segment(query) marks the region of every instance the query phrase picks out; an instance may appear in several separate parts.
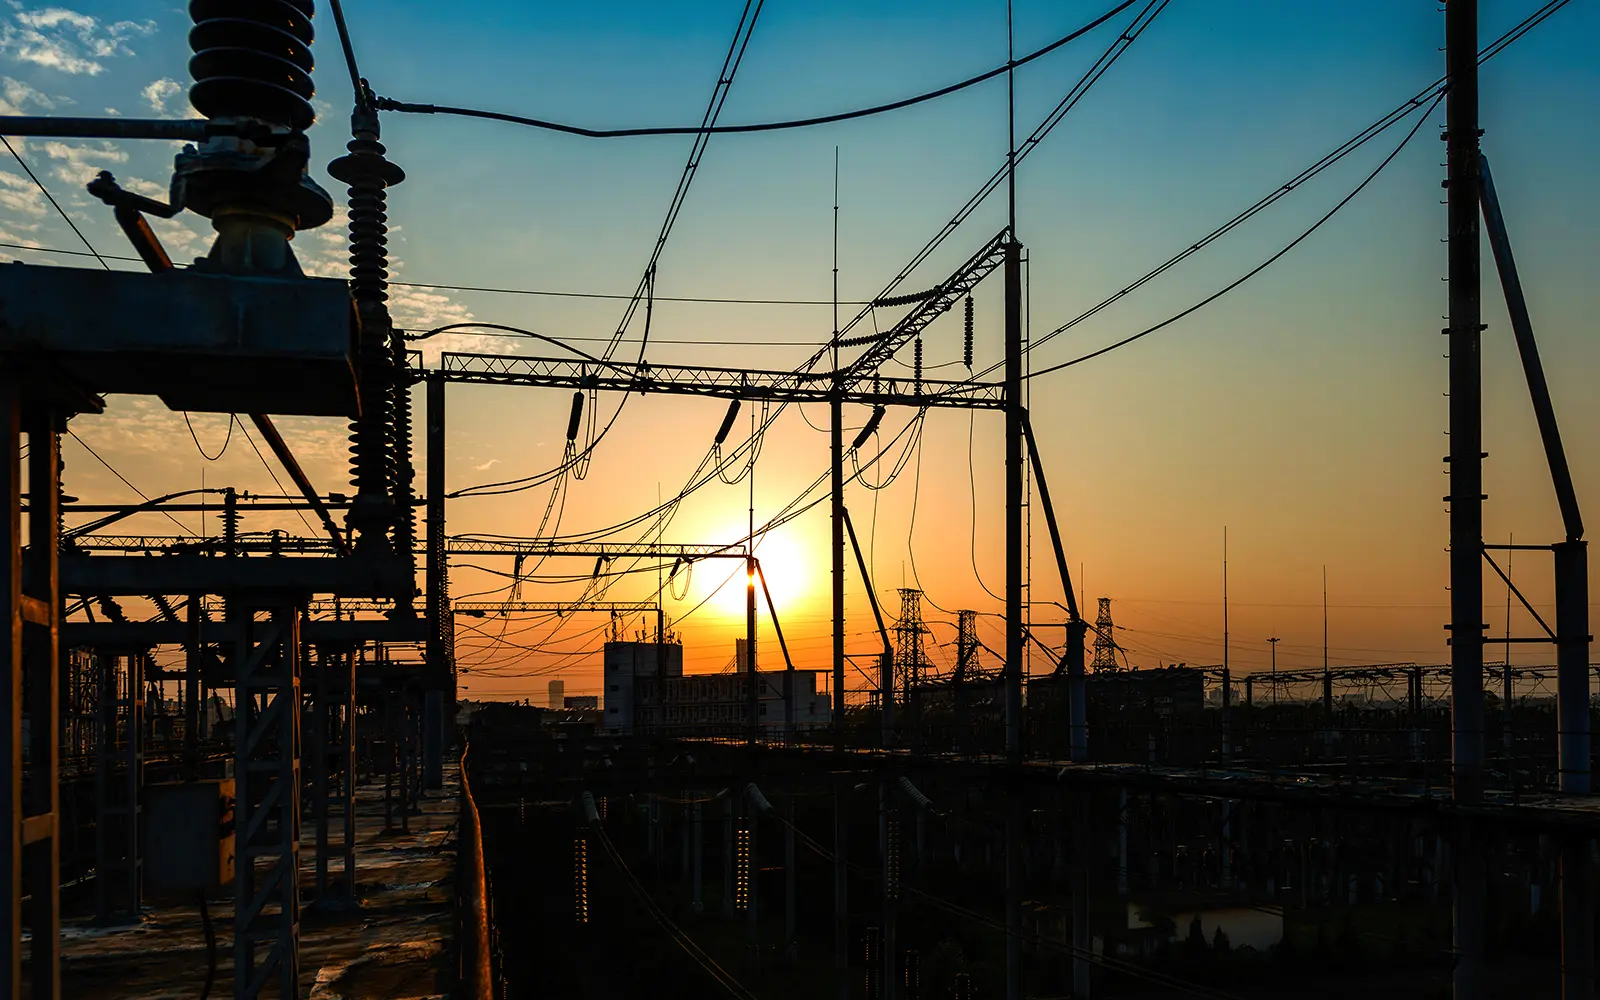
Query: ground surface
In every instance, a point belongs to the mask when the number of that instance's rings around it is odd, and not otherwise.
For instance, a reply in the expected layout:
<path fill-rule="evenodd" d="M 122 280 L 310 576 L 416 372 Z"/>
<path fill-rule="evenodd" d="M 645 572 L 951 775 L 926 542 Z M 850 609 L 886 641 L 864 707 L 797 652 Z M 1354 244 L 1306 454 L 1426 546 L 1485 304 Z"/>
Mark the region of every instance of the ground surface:
<path fill-rule="evenodd" d="M 304 909 L 301 940 L 301 996 L 317 1000 L 418 1000 L 446 995 L 450 970 L 457 776 L 451 768 L 442 791 L 430 792 L 420 814 L 409 817 L 410 833 L 384 833 L 382 785 L 357 789 L 357 906 Z M 103 928 L 87 917 L 63 921 L 63 992 L 76 1000 L 193 1000 L 201 995 L 207 972 L 207 951 L 198 904 L 148 905 L 138 923 Z M 223 889 L 210 897 L 209 906 L 215 927 L 217 968 L 210 998 L 232 996 L 232 889 Z M 313 905 L 314 854 L 309 821 L 303 827 L 302 899 Z"/>

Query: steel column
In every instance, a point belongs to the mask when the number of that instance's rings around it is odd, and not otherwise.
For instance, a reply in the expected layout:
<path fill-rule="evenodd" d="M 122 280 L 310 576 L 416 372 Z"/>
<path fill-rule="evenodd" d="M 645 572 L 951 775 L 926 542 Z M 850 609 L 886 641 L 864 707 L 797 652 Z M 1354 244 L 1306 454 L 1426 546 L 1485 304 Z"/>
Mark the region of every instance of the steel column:
<path fill-rule="evenodd" d="M 236 750 L 234 984 L 235 1000 L 251 1000 L 262 995 L 267 983 L 276 977 L 283 1000 L 299 998 L 300 674 L 300 641 L 301 601 L 289 596 L 250 594 L 234 597 L 229 610 L 234 647 Z"/>
<path fill-rule="evenodd" d="M 1021 248 L 1013 233 L 1007 236 L 1004 259 L 1005 439 L 1005 598 L 1006 632 L 1004 676 L 1005 746 L 1007 757 L 1016 761 L 1022 757 L 1023 639 L 1023 547 L 1024 461 L 1023 448 Z M 1021 1000 L 1018 994 L 1008 993 L 1009 1000 Z"/>
<path fill-rule="evenodd" d="M 1451 0 L 1445 6 L 1447 79 L 1447 150 L 1449 329 L 1449 507 L 1450 529 L 1452 773 L 1453 794 L 1458 800 L 1475 801 L 1481 796 L 1483 747 L 1483 675 L 1482 486 L 1480 239 L 1480 209 L 1477 42 L 1478 38 L 1478 0 Z M 1485 879 L 1480 847 L 1471 830 L 1463 829 L 1455 851 L 1454 942 L 1457 958 L 1452 978 L 1455 1000 L 1477 1000 L 1482 996 Z"/>
<path fill-rule="evenodd" d="M 845 690 L 845 560 L 844 497 L 842 425 L 842 401 L 837 389 L 830 398 L 830 435 L 831 531 L 830 546 L 832 597 L 832 675 L 833 695 L 832 716 L 833 728 L 841 747 L 844 739 L 846 707 Z"/>

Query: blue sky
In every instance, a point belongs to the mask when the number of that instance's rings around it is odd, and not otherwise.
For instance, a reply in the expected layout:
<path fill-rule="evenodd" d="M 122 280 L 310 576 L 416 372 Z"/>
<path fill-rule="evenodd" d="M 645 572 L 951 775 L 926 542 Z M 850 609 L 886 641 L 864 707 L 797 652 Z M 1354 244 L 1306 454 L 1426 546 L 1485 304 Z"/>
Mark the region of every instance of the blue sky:
<path fill-rule="evenodd" d="M 1090 597 L 1111 596 L 1133 660 L 1220 661 L 1220 531 L 1231 529 L 1233 663 L 1264 665 L 1267 635 L 1284 635 L 1279 663 L 1320 662 L 1320 567 L 1328 565 L 1335 662 L 1445 659 L 1444 435 L 1442 147 L 1432 123 L 1356 201 L 1293 253 L 1226 298 L 1163 333 L 1034 385 L 1032 407 L 1075 564 L 1082 563 Z M 1030 250 L 1030 328 L 1039 336 L 1203 235 L 1442 73 L 1443 20 L 1436 3 L 1377 0 L 1331 5 L 1240 0 L 1176 0 L 1019 171 L 1019 234 Z M 840 149 L 840 295 L 871 296 L 1005 157 L 1005 84 L 997 81 L 891 116 L 790 133 L 713 139 L 660 268 L 660 294 L 822 298 L 829 296 L 833 158 Z M 619 293 L 635 286 L 690 145 L 687 137 L 594 141 L 478 121 L 386 115 L 384 140 L 410 177 L 390 198 L 397 275 L 405 280 Z M 363 70 L 379 93 L 401 100 L 483 107 L 602 127 L 697 122 L 743 3 L 350 3 L 346 5 Z M 1484 69 L 1483 124 L 1583 500 L 1600 484 L 1600 410 L 1592 396 L 1600 205 L 1584 185 L 1600 150 L 1600 9 L 1576 0 Z M 723 116 L 726 123 L 823 113 L 896 98 L 986 70 L 1006 55 L 1003 2 L 772 2 L 765 5 Z M 0 10 L 0 93 L 14 112 L 184 114 L 186 15 L 173 6 L 124 2 Z M 996 609 L 977 582 L 999 583 L 997 421 L 978 416 L 970 463 L 966 414 L 929 418 L 920 463 L 881 493 L 852 489 L 852 510 L 871 511 L 879 592 L 912 582 L 910 560 L 939 606 Z M 1392 132 L 1179 269 L 1037 352 L 1040 367 L 1113 341 L 1194 302 L 1270 255 L 1344 196 L 1401 138 Z M 687 400 L 634 400 L 584 482 L 571 484 L 563 531 L 604 526 L 675 490 L 708 445 L 722 408 Z M 1508 328 L 1486 266 L 1487 532 L 1553 539 L 1557 522 Z M 566 393 L 452 389 L 451 486 L 530 473 L 549 465 L 565 422 Z M 223 481 L 270 490 L 261 462 L 237 444 L 215 465 L 198 456 L 181 419 L 148 400 L 116 400 L 108 414 L 74 428 L 145 492 Z M 652 340 L 741 340 L 747 347 L 652 347 L 651 361 L 782 367 L 827 337 L 829 309 L 662 304 Z M 126 253 L 107 213 L 81 192 L 101 166 L 151 193 L 166 187 L 172 145 L 33 142 L 20 149 L 98 247 Z M 606 337 L 616 327 L 620 303 L 397 289 L 394 312 L 409 329 L 469 317 L 569 337 Z M 826 467 L 826 440 L 790 412 L 774 428 L 756 483 L 758 518 L 772 513 Z M 807 660 L 822 666 L 826 522 L 814 513 L 784 529 L 794 567 L 812 586 L 787 612 Z M 1110 26 L 1018 72 L 1017 122 L 1025 134 L 1113 38 Z M 74 249 L 76 240 L 14 167 L 0 166 L 0 240 Z M 317 165 L 339 155 L 347 128 L 348 84 L 326 10 L 319 10 Z M 548 498 L 537 493 L 453 504 L 453 530 L 532 533 Z M 745 520 L 744 486 L 702 490 L 668 533 L 677 540 L 718 540 Z M 1028 51 L 1101 13 L 1110 3 L 1018 1 L 1017 51 Z M 343 477 L 341 429 L 329 422 L 287 421 L 294 444 L 329 490 Z M 712 606 L 683 623 L 691 665 L 721 666 L 733 623 Z M 1005 222 L 996 198 L 911 283 L 929 284 Z M 589 683 L 587 662 L 499 648 L 502 673 L 566 668 L 569 694 Z M 132 495 L 69 442 L 69 485 L 86 498 Z M 308 268 L 337 274 L 343 237 L 336 225 L 296 240 Z M 980 360 L 998 356 L 998 289 L 978 292 Z M 1486 41 L 1534 10 L 1534 0 L 1483 0 Z M 180 260 L 204 248 L 203 219 L 162 227 Z M 960 357 L 958 318 L 929 332 L 929 364 Z M 1039 599 L 1055 589 L 1042 525 L 1035 525 Z M 195 416 L 196 433 L 214 454 L 226 418 Z M 457 348 L 528 351 L 519 342 L 475 337 Z M 462 568 L 456 592 L 504 584 Z M 484 679 L 483 689 L 512 694 L 525 679 Z M 1526 587 L 1547 601 L 1548 582 L 1529 568 Z"/>

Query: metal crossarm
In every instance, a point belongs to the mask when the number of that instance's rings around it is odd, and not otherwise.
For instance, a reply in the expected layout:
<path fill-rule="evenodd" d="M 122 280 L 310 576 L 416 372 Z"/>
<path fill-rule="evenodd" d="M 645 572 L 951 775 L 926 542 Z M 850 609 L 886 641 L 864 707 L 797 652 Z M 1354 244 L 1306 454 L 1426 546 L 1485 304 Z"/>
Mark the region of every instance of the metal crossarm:
<path fill-rule="evenodd" d="M 831 374 L 645 364 L 636 367 L 588 360 L 446 352 L 441 355 L 440 368 L 416 373 L 419 378 L 433 374 L 449 382 L 514 385 L 570 389 L 690 395 L 719 398 L 787 402 L 828 402 L 834 386 Z M 999 409 L 1004 402 L 1000 383 L 922 379 L 919 386 L 912 378 L 880 380 L 875 388 L 865 373 L 844 389 L 843 402 L 868 405 Z M 942 301 L 946 310 L 956 300 L 941 296 L 918 305 L 912 316 L 926 316 L 918 330 L 938 314 L 929 310 Z M 907 318 L 868 353 L 880 352 L 896 339 Z"/>
<path fill-rule="evenodd" d="M 880 336 L 873 337 L 867 351 L 841 369 L 841 386 L 847 391 L 858 391 L 858 387 L 870 380 L 874 372 L 891 359 L 898 351 L 917 337 L 936 319 L 952 308 L 1004 262 L 1010 231 L 1003 230 L 935 289 L 931 295 L 917 302 L 907 315 Z M 959 385 L 963 383 L 938 383 L 923 380 L 931 394 L 938 394 L 940 385 Z M 994 384 L 997 398 L 1002 389 L 1001 384 Z"/>

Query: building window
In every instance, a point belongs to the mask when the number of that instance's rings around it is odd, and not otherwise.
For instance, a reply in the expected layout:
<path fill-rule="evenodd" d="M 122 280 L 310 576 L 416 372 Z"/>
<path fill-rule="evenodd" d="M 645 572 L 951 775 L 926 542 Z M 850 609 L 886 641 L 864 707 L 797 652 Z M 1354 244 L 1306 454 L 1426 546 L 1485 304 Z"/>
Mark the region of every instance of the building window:
<path fill-rule="evenodd" d="M 617 714 L 619 709 L 615 706 L 608 707 L 608 712 L 611 714 Z"/>
<path fill-rule="evenodd" d="M 609 692 L 615 693 L 619 691 L 619 685 L 613 684 L 609 686 Z"/>

